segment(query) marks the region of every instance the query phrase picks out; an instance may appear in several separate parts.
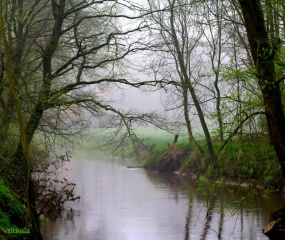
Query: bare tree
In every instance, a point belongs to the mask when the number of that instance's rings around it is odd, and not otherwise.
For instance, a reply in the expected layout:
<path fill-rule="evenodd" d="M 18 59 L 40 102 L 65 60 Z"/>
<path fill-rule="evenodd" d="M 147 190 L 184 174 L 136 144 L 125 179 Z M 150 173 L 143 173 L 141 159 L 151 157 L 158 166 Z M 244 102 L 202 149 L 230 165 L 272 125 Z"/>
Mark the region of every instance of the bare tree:
<path fill-rule="evenodd" d="M 159 6 L 158 2 L 149 2 L 150 9 L 157 9 L 160 7 L 166 10 L 162 14 L 161 12 L 152 15 L 152 19 L 155 23 L 168 52 L 175 64 L 175 67 L 179 77 L 182 88 L 184 113 L 186 122 L 190 123 L 188 116 L 188 90 L 198 115 L 204 134 L 206 140 L 210 158 L 212 160 L 216 159 L 211 138 L 202 108 L 201 103 L 197 94 L 197 89 L 195 89 L 195 82 L 193 78 L 193 68 L 197 66 L 191 63 L 193 59 L 191 55 L 196 47 L 201 35 L 201 30 L 193 25 L 196 23 L 190 18 L 196 13 L 195 17 L 198 17 L 198 11 L 194 9 L 198 6 L 190 1 L 173 1 L 165 1 L 163 7 Z M 191 130 L 188 125 L 188 134 L 192 135 Z M 191 36 L 195 36 L 194 40 Z M 195 21 L 200 21 L 196 19 Z"/>

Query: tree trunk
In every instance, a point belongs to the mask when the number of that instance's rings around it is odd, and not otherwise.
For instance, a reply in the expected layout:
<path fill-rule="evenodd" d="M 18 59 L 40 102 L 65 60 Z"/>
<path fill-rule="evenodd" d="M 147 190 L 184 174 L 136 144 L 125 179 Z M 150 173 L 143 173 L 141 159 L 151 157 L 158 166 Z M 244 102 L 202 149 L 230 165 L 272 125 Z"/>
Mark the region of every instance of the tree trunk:
<path fill-rule="evenodd" d="M 42 236 L 40 230 L 40 223 L 36 207 L 36 195 L 34 189 L 33 181 L 30 179 L 28 192 L 29 191 L 28 195 L 29 199 L 28 198 L 29 204 L 29 209 L 31 221 L 32 225 L 31 234 L 28 239 L 33 240 L 42 240 Z"/>
<path fill-rule="evenodd" d="M 171 3 L 169 2 L 171 8 L 170 9 L 171 13 L 170 18 L 171 32 L 174 46 L 176 51 L 178 63 L 186 85 L 188 88 L 192 98 L 197 111 L 200 122 L 204 133 L 209 153 L 210 160 L 213 161 L 217 158 L 216 157 L 212 143 L 211 137 L 205 120 L 204 114 L 200 105 L 200 103 L 196 94 L 193 86 L 188 75 L 186 65 L 184 61 L 182 53 L 176 32 L 175 28 L 174 19 L 174 6 L 175 0 Z M 209 161 L 207 164 L 209 165 Z"/>
<path fill-rule="evenodd" d="M 189 143 L 193 141 L 193 137 L 191 124 L 189 116 L 189 112 L 188 99 L 188 87 L 187 89 L 184 85 L 182 88 L 183 94 L 183 104 L 184 116 L 186 124 L 188 136 L 188 139 Z"/>
<path fill-rule="evenodd" d="M 285 208 L 282 208 L 274 213 L 273 216 L 273 221 L 272 221 L 263 229 L 263 233 L 267 236 L 272 240 L 284 240 L 285 238 Z"/>
<path fill-rule="evenodd" d="M 275 52 L 274 41 L 270 41 L 265 26 L 264 17 L 260 2 L 259 0 L 238 0 L 241 6 L 250 47 L 255 66 L 258 79 L 258 84 L 262 93 L 268 127 L 270 138 L 275 149 L 282 170 L 283 178 L 285 180 L 285 124 L 285 120 L 282 102 L 281 99 L 281 92 L 278 80 L 276 78 L 274 63 Z"/>

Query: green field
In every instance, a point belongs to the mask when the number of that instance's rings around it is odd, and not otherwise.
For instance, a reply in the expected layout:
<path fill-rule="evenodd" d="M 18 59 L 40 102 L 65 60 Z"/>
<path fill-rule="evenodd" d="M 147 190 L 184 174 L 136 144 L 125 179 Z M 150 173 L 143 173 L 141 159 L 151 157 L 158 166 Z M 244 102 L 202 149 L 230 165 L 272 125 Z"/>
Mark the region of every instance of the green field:
<path fill-rule="evenodd" d="M 95 129 L 93 130 L 84 132 L 81 136 L 77 138 L 77 146 L 83 149 L 88 150 L 94 150 L 99 148 L 106 150 L 110 147 L 110 141 L 114 142 L 117 141 L 119 142 L 121 137 L 127 132 L 122 132 L 116 136 L 114 135 L 115 129 Z M 155 145 L 154 150 L 162 150 L 168 148 L 168 143 L 172 143 L 174 138 L 174 134 L 172 134 L 163 130 L 152 127 L 139 127 L 134 129 L 134 132 L 136 136 L 141 142 L 147 146 L 151 146 Z M 185 134 L 181 134 L 178 139 L 178 143 L 182 143 L 187 142 L 187 138 L 186 138 Z M 131 143 L 130 139 L 127 140 L 129 148 Z"/>
<path fill-rule="evenodd" d="M 137 136 L 141 139 L 145 139 L 145 144 L 150 145 L 148 146 L 155 145 L 154 149 L 155 151 L 160 150 L 168 149 L 168 142 L 170 145 L 173 141 L 174 137 L 175 134 L 172 134 L 160 129 L 156 129 L 151 127 L 139 127 L 141 128 L 137 128 L 136 131 Z M 184 135 L 180 135 L 178 139 L 178 143 L 181 143 L 187 141 L 185 134 Z"/>

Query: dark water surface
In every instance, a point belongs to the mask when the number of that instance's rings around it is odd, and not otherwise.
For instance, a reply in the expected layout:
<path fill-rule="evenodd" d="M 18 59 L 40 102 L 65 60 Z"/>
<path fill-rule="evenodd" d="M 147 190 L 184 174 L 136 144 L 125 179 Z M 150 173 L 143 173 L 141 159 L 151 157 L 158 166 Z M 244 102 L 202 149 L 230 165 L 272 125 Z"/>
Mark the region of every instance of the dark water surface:
<path fill-rule="evenodd" d="M 82 159 L 77 158 L 71 161 L 70 166 L 69 179 L 77 183 L 77 192 L 81 197 L 80 203 L 72 202 L 65 204 L 66 209 L 58 220 L 54 222 L 46 221 L 43 231 L 45 240 L 55 239 L 62 240 L 179 240 L 228 239 L 268 239 L 262 233 L 262 228 L 269 222 L 271 214 L 283 206 L 283 199 L 277 194 L 270 195 L 268 199 L 264 198 L 262 192 L 258 195 L 253 195 L 254 190 L 250 189 L 239 190 L 238 188 L 229 187 L 225 188 L 199 187 L 196 183 L 172 174 L 160 175 L 141 169 L 126 168 L 127 164 L 117 160 L 96 160 L 96 155 Z"/>

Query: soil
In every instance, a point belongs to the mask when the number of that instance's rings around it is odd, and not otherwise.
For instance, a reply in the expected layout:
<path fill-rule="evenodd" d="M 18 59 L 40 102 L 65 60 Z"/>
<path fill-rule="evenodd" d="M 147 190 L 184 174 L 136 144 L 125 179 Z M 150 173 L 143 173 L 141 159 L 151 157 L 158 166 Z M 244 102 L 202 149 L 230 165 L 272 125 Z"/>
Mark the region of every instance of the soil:
<path fill-rule="evenodd" d="M 166 151 L 160 152 L 156 152 L 152 154 L 151 154 L 149 158 L 156 159 L 155 161 L 151 161 L 151 165 L 150 163 L 147 168 L 154 171 L 163 172 L 174 172 L 178 170 L 181 166 L 184 160 L 184 152 L 182 149 L 178 149 L 174 148 Z"/>

